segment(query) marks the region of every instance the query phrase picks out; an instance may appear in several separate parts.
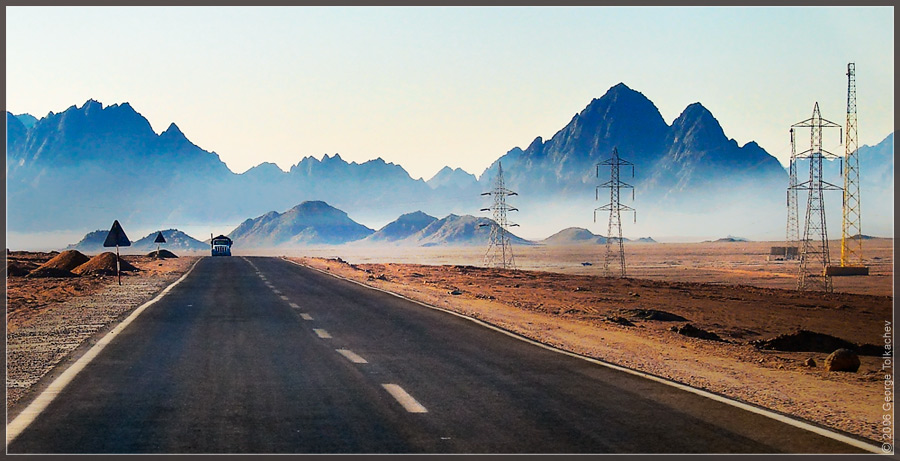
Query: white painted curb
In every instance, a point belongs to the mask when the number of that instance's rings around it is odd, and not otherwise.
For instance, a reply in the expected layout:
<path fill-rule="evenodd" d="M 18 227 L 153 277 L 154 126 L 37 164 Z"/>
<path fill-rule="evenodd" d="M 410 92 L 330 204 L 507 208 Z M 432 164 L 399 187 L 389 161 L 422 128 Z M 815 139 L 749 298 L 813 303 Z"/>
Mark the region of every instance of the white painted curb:
<path fill-rule="evenodd" d="M 442 308 L 424 303 L 390 291 L 368 285 L 364 283 L 281 257 L 286 261 L 299 266 L 304 267 L 374 290 L 389 294 L 402 299 L 436 310 L 463 318 L 506 335 L 542 348 L 580 359 L 667 385 L 769 418 L 849 445 L 873 453 L 886 454 L 880 446 L 869 443 L 793 418 L 723 396 L 647 373 L 617 365 L 597 359 L 581 355 L 539 342 L 510 331 L 495 326 L 484 321 Z"/>
<path fill-rule="evenodd" d="M 37 417 L 75 377 L 82 370 L 120 333 L 145 310 L 165 296 L 170 290 L 181 282 L 189 275 L 204 256 L 201 256 L 190 269 L 177 280 L 164 289 L 155 297 L 137 308 L 126 318 L 105 335 L 83 355 L 54 380 L 50 385 L 15 418 L 6 426 L 6 447 L 31 424 Z"/>

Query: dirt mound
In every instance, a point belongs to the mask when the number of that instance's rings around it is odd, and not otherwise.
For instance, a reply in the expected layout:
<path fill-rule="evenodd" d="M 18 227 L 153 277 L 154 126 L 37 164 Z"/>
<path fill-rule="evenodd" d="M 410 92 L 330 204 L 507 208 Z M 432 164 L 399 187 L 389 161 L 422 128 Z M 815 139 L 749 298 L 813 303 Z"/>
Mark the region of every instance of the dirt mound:
<path fill-rule="evenodd" d="M 698 328 L 689 323 L 679 327 L 672 327 L 670 330 L 685 336 L 714 341 L 725 341 L 715 333 Z"/>
<path fill-rule="evenodd" d="M 146 256 L 158 259 L 178 258 L 178 256 L 168 250 L 162 249 L 158 251 L 152 251 L 146 255 Z"/>
<path fill-rule="evenodd" d="M 21 261 L 7 260 L 7 277 L 12 276 L 25 276 L 38 267 L 37 264 L 26 261 Z"/>
<path fill-rule="evenodd" d="M 804 330 L 797 330 L 796 332 L 780 335 L 774 338 L 763 340 L 759 340 L 751 342 L 756 348 L 761 349 L 794 352 L 813 352 L 830 353 L 838 349 L 845 349 L 856 350 L 857 346 L 850 342 L 830 335 Z"/>
<path fill-rule="evenodd" d="M 116 255 L 111 252 L 104 252 L 92 258 L 83 264 L 75 268 L 72 272 L 79 275 L 116 275 Z M 123 259 L 121 259 L 120 265 L 121 271 L 137 271 L 138 269 Z"/>
<path fill-rule="evenodd" d="M 59 269 L 65 271 L 71 271 L 77 267 L 87 262 L 89 258 L 77 250 L 66 250 L 55 256 L 37 268 L 38 270 L 47 269 Z"/>
<path fill-rule="evenodd" d="M 687 321 L 687 319 L 678 315 L 663 311 L 651 309 L 631 309 L 623 311 L 634 318 L 646 320 L 665 321 Z"/>

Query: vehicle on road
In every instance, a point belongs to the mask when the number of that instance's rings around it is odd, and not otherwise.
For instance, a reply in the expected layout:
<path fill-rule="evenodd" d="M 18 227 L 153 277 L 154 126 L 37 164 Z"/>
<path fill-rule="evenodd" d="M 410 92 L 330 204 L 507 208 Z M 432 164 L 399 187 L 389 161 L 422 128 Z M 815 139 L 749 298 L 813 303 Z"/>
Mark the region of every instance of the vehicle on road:
<path fill-rule="evenodd" d="M 231 256 L 231 246 L 233 242 L 231 239 L 223 235 L 219 235 L 219 236 L 211 238 L 211 256 Z"/>

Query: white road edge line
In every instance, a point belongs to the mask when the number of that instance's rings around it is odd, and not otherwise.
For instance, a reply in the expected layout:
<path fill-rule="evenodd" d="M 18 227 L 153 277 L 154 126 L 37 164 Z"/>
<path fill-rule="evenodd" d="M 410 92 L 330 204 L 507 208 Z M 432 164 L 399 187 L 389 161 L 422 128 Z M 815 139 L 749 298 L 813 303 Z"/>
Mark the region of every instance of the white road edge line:
<path fill-rule="evenodd" d="M 320 338 L 325 339 L 329 339 L 333 337 L 326 331 L 327 330 L 322 329 L 313 329 L 313 330 Z"/>
<path fill-rule="evenodd" d="M 401 387 L 395 384 L 382 384 L 383 387 L 410 413 L 427 413 L 427 409 L 418 402 Z"/>
<path fill-rule="evenodd" d="M 353 363 L 362 364 L 366 364 L 369 362 L 357 354 L 350 350 L 346 349 L 337 349 L 335 350 Z"/>
<path fill-rule="evenodd" d="M 164 289 L 154 298 L 138 307 L 126 318 L 111 330 L 75 362 L 71 365 L 61 374 L 33 401 L 14 419 L 7 425 L 6 436 L 6 446 L 13 442 L 37 417 L 74 378 L 81 371 L 120 333 L 145 310 L 165 296 L 169 291 L 185 279 L 205 256 L 201 256 L 184 275 Z"/>
<path fill-rule="evenodd" d="M 371 289 L 385 293 L 423 306 L 432 309 L 444 312 L 468 320 L 485 327 L 539 347 L 644 378 L 667 385 L 769 418 L 873 453 L 885 454 L 879 446 L 856 439 L 813 424 L 730 398 L 640 371 L 628 368 L 547 345 L 477 319 L 449 310 L 421 302 L 393 292 L 375 287 L 326 271 L 290 260 L 282 257 L 287 262 L 303 267 Z"/>
<path fill-rule="evenodd" d="M 314 319 L 307 313 L 301 313 L 300 316 L 303 320 L 310 321 Z"/>

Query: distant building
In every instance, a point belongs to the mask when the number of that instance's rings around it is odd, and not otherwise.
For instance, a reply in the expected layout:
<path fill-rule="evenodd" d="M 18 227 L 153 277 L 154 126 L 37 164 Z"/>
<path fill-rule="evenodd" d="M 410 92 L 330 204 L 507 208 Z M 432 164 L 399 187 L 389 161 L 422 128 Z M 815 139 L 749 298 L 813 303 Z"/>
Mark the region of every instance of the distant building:
<path fill-rule="evenodd" d="M 231 250 L 232 240 L 224 235 L 220 235 L 211 239 L 211 256 L 231 256 Z"/>

